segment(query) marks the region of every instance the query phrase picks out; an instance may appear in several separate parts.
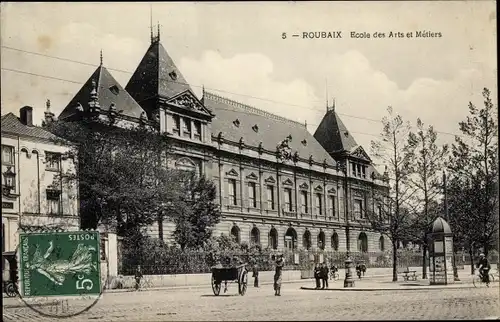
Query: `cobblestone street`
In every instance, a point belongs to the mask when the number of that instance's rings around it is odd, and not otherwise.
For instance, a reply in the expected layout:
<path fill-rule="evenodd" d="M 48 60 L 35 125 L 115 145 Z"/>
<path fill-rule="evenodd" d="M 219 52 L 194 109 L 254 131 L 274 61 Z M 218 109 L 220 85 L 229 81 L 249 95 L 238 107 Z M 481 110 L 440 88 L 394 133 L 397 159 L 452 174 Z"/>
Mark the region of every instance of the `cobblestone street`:
<path fill-rule="evenodd" d="M 332 291 L 310 291 L 300 290 L 300 283 L 284 285 L 281 297 L 274 297 L 272 286 L 266 285 L 259 289 L 250 288 L 245 296 L 239 296 L 235 285 L 231 285 L 226 295 L 214 297 L 210 288 L 132 292 L 106 293 L 96 306 L 89 311 L 76 317 L 79 321 L 158 321 L 187 320 L 329 320 L 440 319 L 480 319 L 500 316 L 498 284 L 489 288 L 473 288 L 430 290 L 362 291 L 358 292 Z M 4 308 L 3 321 L 46 321 L 51 319 L 41 317 L 35 312 L 26 307 Z"/>

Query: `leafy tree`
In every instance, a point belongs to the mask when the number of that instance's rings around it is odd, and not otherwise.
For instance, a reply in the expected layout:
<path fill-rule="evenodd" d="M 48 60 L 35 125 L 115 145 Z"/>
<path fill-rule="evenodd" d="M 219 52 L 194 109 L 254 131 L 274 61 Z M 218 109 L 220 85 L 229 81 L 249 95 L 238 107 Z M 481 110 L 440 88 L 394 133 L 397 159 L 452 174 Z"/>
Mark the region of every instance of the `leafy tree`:
<path fill-rule="evenodd" d="M 394 115 L 391 106 L 388 110 L 389 116 L 382 118 L 383 128 L 381 135 L 382 141 L 372 141 L 371 146 L 372 154 L 387 164 L 386 169 L 385 177 L 390 183 L 390 191 L 388 197 L 378 196 L 378 201 L 382 206 L 379 214 L 367 210 L 367 218 L 370 222 L 373 229 L 388 237 L 392 244 L 393 266 L 393 281 L 397 281 L 397 250 L 398 242 L 405 239 L 413 228 L 412 223 L 412 211 L 413 207 L 412 202 L 416 190 L 410 185 L 410 177 L 413 172 L 413 163 L 415 144 L 412 140 L 408 140 L 410 129 L 410 125 L 404 122 L 400 115 Z"/>
<path fill-rule="evenodd" d="M 455 137 L 455 142 L 452 146 L 452 154 L 450 158 L 448 167 L 452 174 L 453 189 L 449 193 L 451 216 L 454 231 L 461 233 L 468 242 L 470 254 L 474 254 L 472 248 L 476 246 L 481 247 L 486 256 L 498 233 L 498 140 L 497 108 L 493 105 L 488 88 L 483 88 L 484 108 L 478 108 L 469 101 L 469 115 L 466 120 L 459 123 L 460 130 L 464 135 Z"/>
<path fill-rule="evenodd" d="M 174 237 L 176 241 L 180 246 L 183 251 L 185 248 L 200 249 L 210 238 L 212 233 L 212 229 L 220 220 L 220 208 L 216 201 L 217 196 L 216 187 L 212 181 L 208 180 L 203 176 L 197 179 L 194 174 L 187 173 L 185 177 L 182 197 L 173 203 L 172 212 L 172 218 L 176 225 L 174 233 Z"/>
<path fill-rule="evenodd" d="M 97 120 L 86 120 L 78 122 L 55 121 L 46 125 L 47 129 L 61 138 L 74 143 L 75 147 L 67 157 L 73 157 L 77 163 L 77 171 L 71 175 L 67 175 L 62 179 L 79 183 L 79 190 L 81 225 L 83 229 L 96 229 L 99 224 L 103 224 L 117 231 L 120 236 L 127 235 L 127 231 L 134 230 L 150 225 L 158 219 L 160 214 L 165 213 L 167 209 L 166 200 L 176 200 L 182 187 L 174 171 L 166 168 L 166 153 L 168 149 L 165 138 L 154 130 L 146 126 L 138 126 L 126 128 L 120 128 L 106 122 Z"/>
<path fill-rule="evenodd" d="M 412 186 L 416 188 L 418 193 L 415 195 L 416 205 L 422 205 L 422 209 L 418 209 L 420 214 L 415 222 L 416 226 L 414 239 L 423 245 L 422 278 L 427 278 L 427 273 L 426 257 L 427 245 L 426 234 L 427 228 L 436 217 L 436 213 L 428 211 L 431 205 L 442 192 L 442 186 L 440 178 L 440 171 L 444 169 L 445 156 L 449 153 L 447 144 L 440 148 L 436 145 L 437 134 L 432 125 L 425 129 L 424 124 L 420 119 L 417 119 L 417 133 L 409 132 L 409 138 L 410 144 L 416 147 L 416 152 L 414 162 L 414 173 L 409 179 Z"/>

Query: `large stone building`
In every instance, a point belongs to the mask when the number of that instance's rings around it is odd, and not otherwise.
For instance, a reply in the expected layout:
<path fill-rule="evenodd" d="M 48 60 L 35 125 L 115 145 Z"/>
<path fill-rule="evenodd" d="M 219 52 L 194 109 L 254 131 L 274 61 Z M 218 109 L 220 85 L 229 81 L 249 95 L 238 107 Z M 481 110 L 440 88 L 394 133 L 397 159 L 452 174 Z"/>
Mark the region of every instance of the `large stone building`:
<path fill-rule="evenodd" d="M 46 130 L 33 124 L 33 111 L 32 107 L 27 106 L 20 109 L 20 118 L 11 112 L 1 117 L 2 177 L 2 252 L 16 251 L 19 234 L 24 228 L 42 227 L 56 229 L 73 230 L 79 228 L 78 186 L 76 181 L 67 182 L 63 179 L 64 175 L 75 171 L 73 159 L 66 157 L 71 147 L 65 144 L 60 144 L 61 140 Z M 50 102 L 47 102 L 46 119 L 54 116 L 50 111 Z"/>
<path fill-rule="evenodd" d="M 315 248 L 346 251 L 346 231 L 349 231 L 351 250 L 376 251 L 384 250 L 384 241 L 380 234 L 370 231 L 365 211 L 379 211 L 380 206 L 374 197 L 387 194 L 387 185 L 375 169 L 369 157 L 346 128 L 333 107 L 329 108 L 315 134 L 310 134 L 305 125 L 205 91 L 201 98 L 197 97 L 161 43 L 159 37 L 151 38 L 151 44 L 125 88 L 119 84 L 102 64 L 96 70 L 58 117 L 62 120 L 77 120 L 86 113 L 97 113 L 101 118 L 115 117 L 117 124 L 148 122 L 156 126 L 161 133 L 166 133 L 171 140 L 174 152 L 169 166 L 191 170 L 211 178 L 218 187 L 218 200 L 222 209 L 222 218 L 216 229 L 215 234 L 232 234 L 241 242 L 257 243 L 277 249 Z M 165 222 L 151 227 L 150 233 L 163 239 L 168 243 L 172 242 L 173 223 Z M 342 164 L 346 165 L 346 172 L 342 172 Z"/>

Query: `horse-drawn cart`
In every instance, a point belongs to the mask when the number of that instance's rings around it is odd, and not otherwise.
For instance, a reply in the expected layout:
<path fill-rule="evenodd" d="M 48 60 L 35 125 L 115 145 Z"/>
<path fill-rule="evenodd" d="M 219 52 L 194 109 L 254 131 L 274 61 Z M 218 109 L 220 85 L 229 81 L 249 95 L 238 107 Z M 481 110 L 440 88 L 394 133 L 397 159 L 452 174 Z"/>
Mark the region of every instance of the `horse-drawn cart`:
<path fill-rule="evenodd" d="M 216 266 L 212 267 L 212 278 L 211 282 L 214 295 L 218 296 L 220 293 L 222 282 L 224 282 L 224 292 L 228 291 L 227 290 L 227 282 L 238 282 L 238 293 L 243 296 L 246 292 L 248 279 L 248 273 L 246 268 L 246 264 L 242 264 L 237 266 L 229 267 Z"/>

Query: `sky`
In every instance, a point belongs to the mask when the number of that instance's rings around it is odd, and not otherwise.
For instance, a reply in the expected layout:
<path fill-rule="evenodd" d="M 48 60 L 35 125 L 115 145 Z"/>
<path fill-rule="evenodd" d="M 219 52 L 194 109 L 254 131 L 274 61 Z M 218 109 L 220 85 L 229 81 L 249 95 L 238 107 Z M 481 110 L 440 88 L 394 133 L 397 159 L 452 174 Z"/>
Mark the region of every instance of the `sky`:
<path fill-rule="evenodd" d="M 41 124 L 46 100 L 50 98 L 52 111 L 58 115 L 96 68 L 102 50 L 104 64 L 121 85 L 125 86 L 149 46 L 151 17 L 155 26 L 159 21 L 162 43 L 199 98 L 204 85 L 207 91 L 301 122 L 307 121 L 309 132 L 314 133 L 326 110 L 327 98 L 330 103 L 335 97 L 335 107 L 349 130 L 369 154 L 370 140 L 376 140 L 382 129 L 380 121 L 386 115 L 388 106 L 414 125 L 418 117 L 427 125 L 433 125 L 439 133 L 439 143 L 453 143 L 454 134 L 459 134 L 458 123 L 467 117 L 469 101 L 482 107 L 482 88 L 489 87 L 497 103 L 496 22 L 495 1 L 373 2 L 218 2 L 122 3 L 1 3 L 1 114 L 12 112 L 17 115 L 21 106 L 33 106 L 35 122 Z M 304 39 L 303 32 L 323 32 L 342 33 L 342 38 Z M 431 33 L 442 37 L 416 37 L 416 31 Z M 370 34 L 370 38 L 351 38 L 351 32 Z M 389 37 L 390 33 L 403 33 L 403 38 Z M 374 33 L 384 33 L 386 38 L 374 37 Z M 48 56 L 63 58 L 71 62 Z"/>

